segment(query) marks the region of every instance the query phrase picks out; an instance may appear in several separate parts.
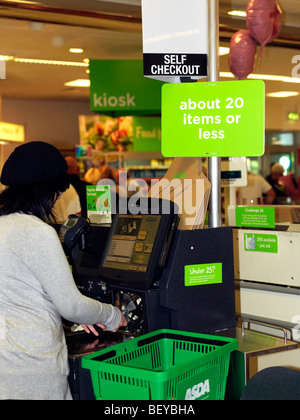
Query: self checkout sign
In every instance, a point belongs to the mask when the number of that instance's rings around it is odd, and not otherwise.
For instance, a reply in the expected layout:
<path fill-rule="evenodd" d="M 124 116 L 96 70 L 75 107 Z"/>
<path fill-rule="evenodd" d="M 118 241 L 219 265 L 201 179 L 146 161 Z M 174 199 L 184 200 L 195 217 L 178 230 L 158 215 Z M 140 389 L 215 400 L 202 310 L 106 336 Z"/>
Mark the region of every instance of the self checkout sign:
<path fill-rule="evenodd" d="M 188 0 L 187 2 L 182 0 L 142 0 L 143 44 L 144 77 L 147 77 L 172 83 L 179 83 L 186 80 L 186 78 L 196 80 L 207 75 L 208 34 L 207 15 L 207 0 Z"/>
<path fill-rule="evenodd" d="M 186 77 L 198 79 L 207 75 L 207 56 L 203 54 L 202 55 L 196 54 L 144 54 L 144 76 L 152 78 L 168 80 L 168 78 L 178 77 L 181 79 Z"/>
<path fill-rule="evenodd" d="M 162 86 L 162 154 L 167 157 L 209 157 L 213 156 L 226 157 L 260 156 L 264 154 L 265 134 L 265 89 L 264 82 L 259 80 L 245 81 L 209 82 L 198 83 L 166 84 Z"/>

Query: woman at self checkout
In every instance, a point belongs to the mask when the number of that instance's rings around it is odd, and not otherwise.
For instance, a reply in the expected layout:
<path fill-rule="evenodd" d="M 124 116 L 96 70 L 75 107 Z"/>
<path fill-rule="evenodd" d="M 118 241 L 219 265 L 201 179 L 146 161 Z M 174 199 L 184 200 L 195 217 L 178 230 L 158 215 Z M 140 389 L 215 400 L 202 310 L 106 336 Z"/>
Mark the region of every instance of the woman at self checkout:
<path fill-rule="evenodd" d="M 82 325 L 86 331 L 98 334 L 92 325 L 96 324 L 105 329 L 114 331 L 127 323 L 118 308 L 83 296 L 77 289 L 56 231 L 51 225 L 53 204 L 69 186 L 66 161 L 54 146 L 41 142 L 30 142 L 16 148 L 5 163 L 1 176 L 1 183 L 8 187 L 0 195 L 0 376 L 0 399 L 29 399 L 33 400 L 62 399 L 72 399 L 68 385 L 68 364 L 67 351 L 61 317 Z"/>

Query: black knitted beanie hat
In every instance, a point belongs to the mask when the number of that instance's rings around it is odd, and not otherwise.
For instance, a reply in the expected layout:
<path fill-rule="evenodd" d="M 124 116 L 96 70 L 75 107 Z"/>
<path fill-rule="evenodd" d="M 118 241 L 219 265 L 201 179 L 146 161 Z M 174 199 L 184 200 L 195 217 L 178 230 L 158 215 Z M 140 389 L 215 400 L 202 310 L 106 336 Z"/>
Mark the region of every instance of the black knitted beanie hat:
<path fill-rule="evenodd" d="M 26 184 L 47 180 L 63 174 L 67 173 L 68 167 L 66 161 L 56 147 L 45 142 L 33 141 L 34 142 L 29 142 L 17 147 L 12 153 L 4 164 L 1 176 L 1 183 L 6 186 L 10 186 Z"/>

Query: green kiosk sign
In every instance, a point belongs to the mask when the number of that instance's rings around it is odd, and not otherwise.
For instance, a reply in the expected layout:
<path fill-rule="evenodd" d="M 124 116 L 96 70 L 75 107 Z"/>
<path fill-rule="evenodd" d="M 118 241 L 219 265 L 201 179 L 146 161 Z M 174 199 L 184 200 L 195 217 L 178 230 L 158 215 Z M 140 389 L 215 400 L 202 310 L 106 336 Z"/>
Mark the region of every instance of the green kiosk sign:
<path fill-rule="evenodd" d="M 143 70 L 143 60 L 90 60 L 90 107 L 92 111 L 99 112 L 115 112 L 125 115 L 134 115 L 144 113 L 159 113 L 161 110 L 161 87 L 163 83 L 144 77 Z"/>
<path fill-rule="evenodd" d="M 264 82 L 259 80 L 251 81 L 207 82 L 197 83 L 165 84 L 162 89 L 162 155 L 169 157 L 209 157 L 213 156 L 226 157 L 260 156 L 264 154 L 265 124 L 265 89 Z"/>

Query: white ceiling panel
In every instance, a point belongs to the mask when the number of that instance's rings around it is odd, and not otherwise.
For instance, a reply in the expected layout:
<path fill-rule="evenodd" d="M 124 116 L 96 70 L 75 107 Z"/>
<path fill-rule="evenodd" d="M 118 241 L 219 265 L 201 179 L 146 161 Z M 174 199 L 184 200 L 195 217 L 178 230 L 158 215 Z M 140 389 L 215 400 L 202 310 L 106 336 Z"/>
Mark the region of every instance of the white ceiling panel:
<path fill-rule="evenodd" d="M 71 61 L 82 62 L 83 58 L 96 59 L 142 59 L 142 39 L 141 0 L 75 0 L 15 1 L 0 0 L 0 55 L 4 55 L 24 58 Z M 80 78 L 88 78 L 85 67 L 72 67 L 19 63 L 8 61 L 6 67 L 6 80 L 0 80 L 0 96 L 12 98 L 32 98 L 89 100 L 89 88 L 66 88 L 63 83 Z M 277 74 L 290 76 L 292 69 L 291 58 L 300 52 L 300 0 L 277 0 L 283 9 L 284 27 L 282 33 L 282 41 L 289 42 L 293 48 L 282 48 L 277 46 L 267 47 L 262 58 L 257 60 L 254 72 Z M 221 28 L 220 33 L 222 45 L 228 45 L 230 38 L 235 31 L 246 26 L 245 19 L 233 19 L 226 14 L 234 8 L 246 11 L 248 0 L 220 0 L 220 18 Z M 69 52 L 69 47 L 80 47 L 84 49 L 84 55 L 74 55 Z M 220 59 L 221 71 L 228 71 L 228 56 Z M 277 87 L 271 82 L 267 84 L 267 90 L 273 90 Z M 42 25 L 35 25 L 41 21 Z"/>

